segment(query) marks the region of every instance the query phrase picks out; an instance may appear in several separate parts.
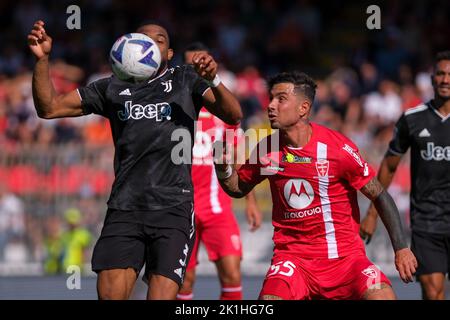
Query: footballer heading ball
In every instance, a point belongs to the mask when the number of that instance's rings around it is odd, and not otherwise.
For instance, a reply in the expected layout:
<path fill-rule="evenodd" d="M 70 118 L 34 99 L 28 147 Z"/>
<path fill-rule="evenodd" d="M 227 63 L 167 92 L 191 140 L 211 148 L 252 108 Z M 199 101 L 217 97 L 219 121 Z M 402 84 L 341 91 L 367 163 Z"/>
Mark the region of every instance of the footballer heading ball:
<path fill-rule="evenodd" d="M 121 36 L 114 44 L 110 52 L 110 59 L 113 72 L 116 77 L 122 80 L 136 82 L 148 80 L 154 77 L 157 73 L 161 64 L 161 53 L 156 43 L 149 37 L 140 33 L 131 33 Z"/>

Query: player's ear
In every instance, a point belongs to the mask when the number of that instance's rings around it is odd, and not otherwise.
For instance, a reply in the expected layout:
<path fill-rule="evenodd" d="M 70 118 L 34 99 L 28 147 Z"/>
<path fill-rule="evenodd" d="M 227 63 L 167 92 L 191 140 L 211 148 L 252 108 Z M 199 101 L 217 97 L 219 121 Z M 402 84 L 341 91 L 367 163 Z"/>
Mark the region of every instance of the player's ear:
<path fill-rule="evenodd" d="M 170 61 L 173 57 L 174 54 L 173 49 L 169 48 L 168 51 L 168 60 Z"/>
<path fill-rule="evenodd" d="M 311 108 L 311 104 L 308 100 L 304 99 L 299 106 L 299 110 L 301 117 L 305 117 L 303 116 L 308 115 Z"/>

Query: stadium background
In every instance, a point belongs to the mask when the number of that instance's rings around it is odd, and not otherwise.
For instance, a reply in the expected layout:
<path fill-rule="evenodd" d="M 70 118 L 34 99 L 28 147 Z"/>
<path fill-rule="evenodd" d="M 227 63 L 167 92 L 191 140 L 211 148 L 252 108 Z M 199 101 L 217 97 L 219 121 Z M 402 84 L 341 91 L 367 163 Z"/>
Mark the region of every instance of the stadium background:
<path fill-rule="evenodd" d="M 66 275 L 44 277 L 44 264 L 48 251 L 48 241 L 67 227 L 63 212 L 68 208 L 75 207 L 82 211 L 81 226 L 92 234 L 93 240 L 85 253 L 84 289 L 78 293 L 77 298 L 95 298 L 95 279 L 90 272 L 89 262 L 93 245 L 100 232 L 106 208 L 105 204 L 113 178 L 112 166 L 113 150 L 108 123 L 98 116 L 46 121 L 37 118 L 32 101 L 31 82 L 33 59 L 26 45 L 26 36 L 36 19 L 45 20 L 47 32 L 53 37 L 51 76 L 57 91 L 64 93 L 109 74 L 108 52 L 115 39 L 122 34 L 133 31 L 140 22 L 156 18 L 166 25 L 176 54 L 172 65 L 180 64 L 182 48 L 192 41 L 203 41 L 208 45 L 223 68 L 222 73 L 240 101 L 245 114 L 244 128 L 268 128 L 265 111 L 268 101 L 264 79 L 278 71 L 300 69 L 312 75 L 319 84 L 314 110 L 313 120 L 343 132 L 357 144 L 363 155 L 374 167 L 378 166 L 392 135 L 393 124 L 404 110 L 432 97 L 433 93 L 429 75 L 434 55 L 438 50 L 450 49 L 450 3 L 446 1 L 386 1 L 370 3 L 342 1 L 281 1 L 271 0 L 209 1 L 205 0 L 183 1 L 154 0 L 150 2 L 131 0 L 66 1 L 2 0 L 0 4 L 0 200 L 0 298 L 72 298 L 65 286 Z M 271 203 L 267 183 L 257 188 L 258 203 L 265 216 L 264 226 L 255 233 L 248 232 L 243 213 L 244 201 L 235 201 L 235 212 L 241 224 L 244 250 L 243 274 L 252 291 L 244 291 L 244 298 L 255 298 L 260 286 L 260 279 L 269 265 L 272 250 L 270 216 Z M 380 227 L 367 249 L 369 257 L 387 273 L 401 291 L 400 298 L 416 298 L 420 296 L 416 283 L 406 287 L 398 283 L 391 246 L 384 227 Z M 401 212 L 402 221 L 409 226 L 409 160 L 404 157 L 390 190 Z M 203 251 L 201 257 L 199 289 L 214 285 L 214 269 Z M 368 4 L 378 4 L 381 9 L 381 30 L 368 30 L 366 26 Z M 66 7 L 75 3 L 81 7 L 81 30 L 68 30 Z M 204 289 L 197 297 L 216 299 Z M 363 215 L 369 203 L 361 197 L 360 202 Z M 135 297 L 139 298 L 143 288 L 138 284 Z M 48 286 L 47 295 L 35 288 Z"/>

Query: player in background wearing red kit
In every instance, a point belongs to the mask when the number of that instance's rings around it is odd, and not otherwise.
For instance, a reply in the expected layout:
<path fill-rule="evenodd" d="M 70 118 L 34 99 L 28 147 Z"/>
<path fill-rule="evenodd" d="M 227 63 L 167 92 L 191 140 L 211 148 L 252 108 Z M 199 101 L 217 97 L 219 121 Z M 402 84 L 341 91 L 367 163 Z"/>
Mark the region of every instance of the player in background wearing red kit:
<path fill-rule="evenodd" d="M 225 161 L 229 158 L 223 154 L 215 156 L 216 173 L 223 188 L 232 197 L 242 197 L 256 185 L 268 177 L 270 183 L 273 203 L 272 221 L 274 228 L 274 254 L 260 294 L 260 299 L 396 299 L 389 280 L 366 256 L 364 245 L 359 235 L 360 215 L 357 200 L 357 189 L 373 202 L 389 234 L 395 254 L 395 264 L 403 282 L 411 282 L 417 266 L 417 261 L 407 245 L 396 205 L 389 194 L 384 190 L 376 178 L 373 170 L 360 156 L 357 148 L 348 138 L 337 132 L 309 121 L 309 115 L 314 98 L 316 85 L 310 77 L 300 71 L 277 74 L 269 83 L 271 101 L 268 107 L 268 114 L 272 129 L 278 129 L 274 136 L 260 142 L 255 152 L 259 150 L 257 157 L 252 157 L 237 171 Z M 262 146 L 267 142 L 267 150 Z"/>
<path fill-rule="evenodd" d="M 227 130 L 234 135 L 233 143 L 236 147 L 237 139 L 235 134 L 237 127 L 226 124 L 202 107 L 200 111 L 196 129 L 195 143 L 193 149 L 192 177 L 194 188 L 194 207 L 197 236 L 182 286 L 177 296 L 179 300 L 193 300 L 193 288 L 195 280 L 195 269 L 198 262 L 198 251 L 200 241 L 205 245 L 209 259 L 215 263 L 221 286 L 220 300 L 242 300 L 242 293 L 240 263 L 242 256 L 242 250 L 239 226 L 232 210 L 232 200 L 221 188 L 216 176 L 213 164 L 212 147 L 215 140 L 223 140 Z M 253 191 L 247 195 L 246 215 L 252 231 L 256 230 L 261 224 L 262 219 L 256 203 Z M 205 53 L 210 51 L 205 45 L 199 42 L 194 42 L 187 47 L 184 54 L 185 63 L 192 64 L 192 58 L 195 53 Z"/>

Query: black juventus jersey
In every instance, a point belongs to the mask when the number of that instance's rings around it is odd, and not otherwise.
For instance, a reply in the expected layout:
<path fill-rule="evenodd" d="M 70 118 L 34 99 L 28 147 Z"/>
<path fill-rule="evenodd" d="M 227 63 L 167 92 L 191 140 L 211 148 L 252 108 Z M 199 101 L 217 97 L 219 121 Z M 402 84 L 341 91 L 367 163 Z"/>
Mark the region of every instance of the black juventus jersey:
<path fill-rule="evenodd" d="M 185 65 L 167 70 L 158 77 L 146 82 L 134 84 L 112 77 L 98 80 L 78 90 L 81 97 L 84 114 L 94 113 L 109 118 L 115 147 L 114 167 L 115 178 L 108 204 L 109 208 L 120 210 L 158 210 L 174 206 L 187 201 L 193 201 L 193 188 L 191 180 L 190 154 L 183 154 L 180 146 L 183 145 L 192 151 L 194 124 L 202 104 L 202 96 L 209 87 L 206 81 L 197 74 L 192 66 Z M 179 155 L 185 156 L 184 163 L 180 163 Z M 171 158 L 172 154 L 176 157 L 176 162 Z M 190 135 L 186 140 L 186 133 Z"/>
<path fill-rule="evenodd" d="M 403 155 L 411 146 L 411 181 L 412 185 L 410 198 L 411 216 L 411 226 L 413 230 L 439 234 L 450 234 L 450 115 L 443 117 L 431 102 L 407 110 L 400 118 L 395 127 L 393 140 L 390 142 L 388 154 Z"/>

